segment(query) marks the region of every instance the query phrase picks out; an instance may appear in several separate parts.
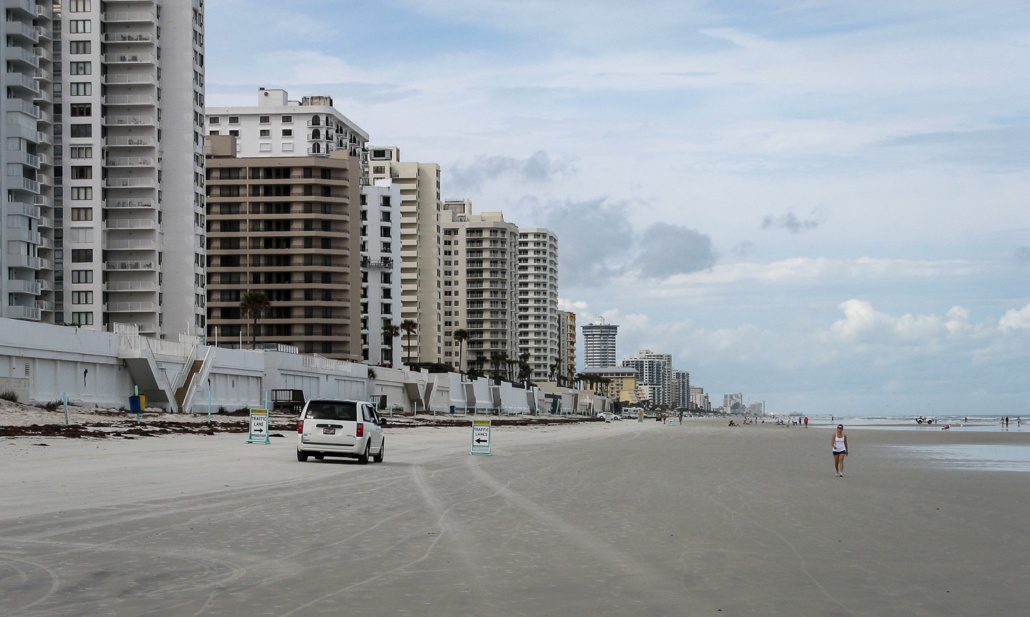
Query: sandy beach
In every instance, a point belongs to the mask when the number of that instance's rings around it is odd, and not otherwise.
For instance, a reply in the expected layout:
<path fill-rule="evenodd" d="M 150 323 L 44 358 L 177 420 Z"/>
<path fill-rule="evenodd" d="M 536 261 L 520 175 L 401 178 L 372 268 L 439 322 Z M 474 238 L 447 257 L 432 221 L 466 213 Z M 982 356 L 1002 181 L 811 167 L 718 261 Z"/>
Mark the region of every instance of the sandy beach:
<path fill-rule="evenodd" d="M 292 433 L 253 445 L 238 433 L 73 439 L 37 436 L 0 438 L 0 615 L 459 615 L 493 614 L 514 615 L 1022 615 L 1030 592 L 1030 473 L 951 464 L 925 455 L 940 447 L 1030 448 L 1030 432 L 848 430 L 851 449 L 844 479 L 833 475 L 829 429 L 760 425 L 729 428 L 720 420 L 686 419 L 682 425 L 665 426 L 656 422 L 493 428 L 492 456 L 469 455 L 470 428 L 387 429 L 387 462 L 363 466 L 350 461 L 297 463 Z"/>

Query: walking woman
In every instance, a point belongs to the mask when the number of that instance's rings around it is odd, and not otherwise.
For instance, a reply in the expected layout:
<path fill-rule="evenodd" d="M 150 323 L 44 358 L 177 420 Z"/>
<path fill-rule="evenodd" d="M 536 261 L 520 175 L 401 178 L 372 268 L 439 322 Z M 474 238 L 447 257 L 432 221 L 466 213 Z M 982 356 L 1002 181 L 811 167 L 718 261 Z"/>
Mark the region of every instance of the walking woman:
<path fill-rule="evenodd" d="M 848 446 L 847 437 L 844 432 L 844 428 L 842 424 L 838 424 L 832 439 L 832 448 L 836 477 L 843 477 L 844 467 L 844 460 L 848 453 Z"/>

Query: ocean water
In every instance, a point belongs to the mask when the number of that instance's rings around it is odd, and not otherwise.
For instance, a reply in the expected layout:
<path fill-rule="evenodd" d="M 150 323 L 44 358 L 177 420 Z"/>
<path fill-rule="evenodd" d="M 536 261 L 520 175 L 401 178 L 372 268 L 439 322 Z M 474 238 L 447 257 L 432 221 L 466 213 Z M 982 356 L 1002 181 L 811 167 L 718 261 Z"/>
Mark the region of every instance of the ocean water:
<path fill-rule="evenodd" d="M 920 464 L 959 470 L 981 470 L 1030 473 L 1030 443 L 1024 444 L 953 444 L 884 446 L 897 455 Z M 1022 433 L 1030 435 L 1030 420 L 1017 416 L 1009 416 L 1009 424 L 1004 424 L 1000 416 L 942 416 L 935 418 L 932 424 L 918 424 L 913 417 L 873 417 L 825 416 L 810 420 L 810 425 L 830 430 L 837 424 L 843 424 L 847 430 L 892 430 L 941 432 L 944 426 L 948 426 L 948 431 L 984 433 Z"/>
<path fill-rule="evenodd" d="M 925 465 L 938 466 L 956 469 L 1030 473 L 1030 445 L 1015 444 L 975 445 L 971 444 L 965 445 L 943 444 L 928 446 L 888 446 L 904 458 L 921 461 Z"/>

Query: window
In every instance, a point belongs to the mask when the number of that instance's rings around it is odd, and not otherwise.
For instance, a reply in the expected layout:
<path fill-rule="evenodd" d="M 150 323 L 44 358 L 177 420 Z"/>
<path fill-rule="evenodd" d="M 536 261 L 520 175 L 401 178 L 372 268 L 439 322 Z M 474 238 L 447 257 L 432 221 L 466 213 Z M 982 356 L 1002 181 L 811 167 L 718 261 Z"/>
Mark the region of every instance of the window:
<path fill-rule="evenodd" d="M 234 136 L 238 137 L 239 135 L 239 130 L 230 130 L 229 133 L 230 136 Z"/>
<path fill-rule="evenodd" d="M 69 55 L 78 55 L 91 53 L 91 41 L 71 41 L 69 44 Z"/>
<path fill-rule="evenodd" d="M 87 61 L 69 62 L 69 71 L 71 75 L 91 75 L 91 62 Z"/>
<path fill-rule="evenodd" d="M 270 123 L 270 117 L 268 116 L 260 116 L 259 119 L 259 123 L 263 124 L 267 124 Z"/>
<path fill-rule="evenodd" d="M 259 132 L 259 136 L 263 138 L 266 138 L 270 137 L 270 130 L 268 129 L 261 129 Z"/>
<path fill-rule="evenodd" d="M 220 118 L 216 116 L 213 116 L 208 118 L 208 123 L 212 125 L 216 125 L 220 123 Z"/>
<path fill-rule="evenodd" d="M 70 116 L 75 117 L 91 117 L 91 103 L 74 103 L 76 104 L 69 104 Z"/>
<path fill-rule="evenodd" d="M 93 249 L 72 249 L 72 263 L 91 263 L 93 260 Z"/>
<path fill-rule="evenodd" d="M 87 200 L 92 199 L 93 195 L 93 191 L 92 187 L 72 187 L 70 190 L 72 200 Z"/>
<path fill-rule="evenodd" d="M 229 116 L 228 119 L 229 124 L 239 124 L 239 117 L 237 116 Z"/>
<path fill-rule="evenodd" d="M 92 166 L 71 166 L 71 179 L 92 179 Z"/>
<path fill-rule="evenodd" d="M 89 312 L 72 312 L 72 323 L 78 325 L 93 325 L 94 321 L 93 313 Z"/>
<path fill-rule="evenodd" d="M 385 174 L 385 166 L 374 166 L 373 169 L 373 173 L 376 174 Z"/>
<path fill-rule="evenodd" d="M 69 20 L 69 32 L 74 34 L 81 33 L 91 33 L 91 21 L 87 19 L 88 20 Z"/>
<path fill-rule="evenodd" d="M 72 304 L 93 304 L 93 291 L 73 291 L 71 295 L 72 295 Z"/>
<path fill-rule="evenodd" d="M 71 221 L 89 221 L 93 220 L 93 212 L 92 208 L 71 208 Z"/>
<path fill-rule="evenodd" d="M 88 159 L 92 158 L 92 146 L 73 146 L 69 148 L 70 159 Z"/>
<path fill-rule="evenodd" d="M 92 137 L 92 125 L 88 124 L 71 124 L 71 130 L 70 137 L 75 138 L 85 138 Z"/>
<path fill-rule="evenodd" d="M 72 13 L 81 12 L 89 12 L 91 9 L 91 0 L 66 0 L 66 6 L 68 7 L 68 11 Z"/>
<path fill-rule="evenodd" d="M 282 123 L 286 124 L 290 124 L 293 121 L 292 116 L 288 115 L 284 115 L 283 117 L 282 115 Z"/>
<path fill-rule="evenodd" d="M 71 82 L 69 96 L 90 96 L 92 93 L 92 82 Z"/>
<path fill-rule="evenodd" d="M 292 137 L 293 135 L 293 130 L 291 129 L 283 129 L 282 132 L 282 136 L 285 137 Z"/>
<path fill-rule="evenodd" d="M 93 283 L 93 270 L 72 270 L 72 283 Z"/>

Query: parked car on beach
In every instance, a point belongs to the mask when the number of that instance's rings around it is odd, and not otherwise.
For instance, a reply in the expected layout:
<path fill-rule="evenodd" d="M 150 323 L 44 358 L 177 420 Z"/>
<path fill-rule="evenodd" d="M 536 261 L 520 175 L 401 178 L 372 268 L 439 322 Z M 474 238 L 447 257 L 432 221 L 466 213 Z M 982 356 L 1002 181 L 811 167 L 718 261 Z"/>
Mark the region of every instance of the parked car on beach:
<path fill-rule="evenodd" d="M 385 443 L 383 428 L 387 422 L 376 414 L 373 404 L 363 401 L 328 399 L 312 399 L 305 404 L 298 421 L 297 460 L 303 462 L 311 455 L 320 461 L 326 456 L 356 458 L 361 465 L 367 463 L 370 457 L 377 463 L 384 461 Z"/>

